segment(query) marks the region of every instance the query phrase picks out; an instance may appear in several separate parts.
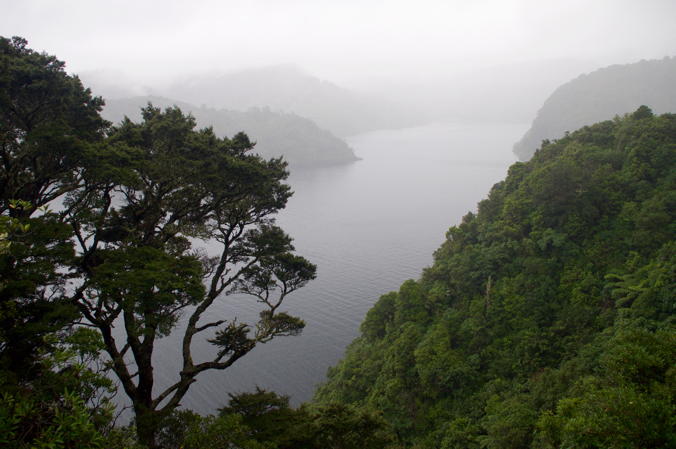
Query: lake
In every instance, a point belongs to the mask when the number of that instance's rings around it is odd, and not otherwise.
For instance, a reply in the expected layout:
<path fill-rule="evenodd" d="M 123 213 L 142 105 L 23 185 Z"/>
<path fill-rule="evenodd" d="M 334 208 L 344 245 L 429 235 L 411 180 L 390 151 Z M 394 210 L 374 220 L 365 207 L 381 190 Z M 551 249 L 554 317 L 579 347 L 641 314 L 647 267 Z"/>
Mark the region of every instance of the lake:
<path fill-rule="evenodd" d="M 211 413 L 227 403 L 229 392 L 253 391 L 257 386 L 291 396 L 293 405 L 311 399 L 316 386 L 325 379 L 327 368 L 339 362 L 346 347 L 359 333 L 359 326 L 367 311 L 382 294 L 395 290 L 406 280 L 419 277 L 423 268 L 431 265 L 433 252 L 444 240 L 445 232 L 469 211 L 476 211 L 476 203 L 486 197 L 492 185 L 505 178 L 508 166 L 516 160 L 511 151 L 512 144 L 522 136 L 529 125 L 438 123 L 414 128 L 373 132 L 352 137 L 347 141 L 362 160 L 348 165 L 293 172 L 289 181 L 295 193 L 278 219 L 278 224 L 293 237 L 297 252 L 319 266 L 317 279 L 287 298 L 283 309 L 304 319 L 307 325 L 301 336 L 280 338 L 258 347 L 228 370 L 203 373 L 181 404 L 202 413 Z M 180 363 L 179 340 L 171 336 L 159 341 L 155 362 L 155 371 L 160 385 L 176 381 Z M 260 309 L 253 298 L 229 296 L 212 307 L 211 316 L 227 317 L 252 322 Z M 214 347 L 202 340 L 195 352 L 197 362 L 213 353 Z"/>

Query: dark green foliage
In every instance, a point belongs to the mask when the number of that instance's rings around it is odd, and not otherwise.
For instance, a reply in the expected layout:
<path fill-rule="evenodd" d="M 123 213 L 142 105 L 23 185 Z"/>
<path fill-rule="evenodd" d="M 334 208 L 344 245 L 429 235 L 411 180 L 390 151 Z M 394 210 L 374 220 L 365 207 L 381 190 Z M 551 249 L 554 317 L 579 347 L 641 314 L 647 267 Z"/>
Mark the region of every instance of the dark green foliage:
<path fill-rule="evenodd" d="M 310 442 L 306 447 L 316 449 L 324 448 L 337 449 L 376 449 L 397 448 L 396 439 L 387 423 L 378 415 L 372 412 L 357 409 L 341 404 L 328 404 L 310 412 L 311 424 Z"/>
<path fill-rule="evenodd" d="M 4 379 L 0 401 L 0 447 L 33 448 L 97 448 L 110 447 L 107 443 L 114 441 L 134 441 L 124 436 L 124 432 L 113 427 L 114 406 L 111 399 L 115 392 L 114 384 L 106 375 L 108 368 L 99 358 L 103 345 L 99 334 L 91 329 L 81 327 L 69 333 L 62 332 L 58 336 L 64 342 L 57 342 L 55 336 L 44 337 L 53 341 L 45 341 L 41 353 L 40 366 L 34 368 L 40 377 L 9 379 Z"/>
<path fill-rule="evenodd" d="M 63 63 L 51 56 L 29 50 L 23 38 L 0 38 L 0 237 L 0 387 L 2 393 L 0 412 L 2 443 L 11 447 L 101 447 L 105 433 L 110 435 L 111 407 L 109 400 L 114 388 L 104 374 L 107 368 L 98 358 L 103 346 L 98 335 L 72 326 L 80 317 L 69 296 L 69 283 L 76 263 L 72 227 L 63 221 L 63 214 L 47 209 L 49 204 L 85 187 L 85 162 L 106 154 L 100 145 L 108 125 L 98 114 L 103 103 L 100 98 L 93 98 L 76 77 L 66 74 Z"/>
<path fill-rule="evenodd" d="M 67 279 L 58 271 L 65 261 L 72 260 L 74 256 L 73 245 L 70 241 L 71 233 L 68 227 L 60 222 L 50 213 L 36 218 L 14 218 L 14 225 L 7 230 L 5 238 L 7 246 L 0 256 L 0 277 L 2 281 L 0 288 L 0 368 L 5 374 L 7 382 L 27 381 L 41 375 L 40 362 L 42 351 L 49 349 L 48 336 L 64 327 L 71 321 L 77 319 L 76 311 L 62 291 Z"/>
<path fill-rule="evenodd" d="M 2 403 L 0 407 L 0 447 L 10 447 L 18 449 L 49 448 L 61 449 L 72 448 L 104 448 L 104 438 L 90 419 L 89 413 L 83 402 L 71 393 L 66 393 L 60 402 L 38 402 L 26 397 L 4 394 L 0 399 Z"/>
<path fill-rule="evenodd" d="M 162 426 L 157 436 L 158 447 L 165 449 L 201 449 L 205 448 L 222 449 L 238 448 L 245 449 L 276 449 L 272 442 L 260 443 L 252 434 L 252 429 L 245 425 L 241 416 L 232 414 L 225 416 L 211 416 L 203 417 L 189 410 L 175 411 L 163 419 Z"/>
<path fill-rule="evenodd" d="M 279 448 L 298 448 L 309 447 L 312 431 L 311 417 L 304 409 L 297 410 L 290 407 L 288 397 L 275 394 L 258 388 L 256 392 L 236 395 L 230 395 L 230 401 L 228 406 L 220 409 L 220 417 L 235 416 L 242 420 L 243 424 L 250 428 L 252 437 L 262 443 L 269 443 Z"/>
<path fill-rule="evenodd" d="M 91 157 L 97 144 L 102 140 L 107 124 L 98 114 L 103 103 L 100 98 L 92 98 L 90 91 L 83 88 L 78 78 L 66 74 L 63 63 L 52 56 L 35 52 L 27 47 L 25 39 L 0 37 L 0 213 L 6 227 L 3 231 L 4 249 L 0 255 L 0 367 L 6 375 L 6 381 L 27 380 L 39 375 L 40 349 L 48 349 L 44 340 L 46 336 L 63 328 L 77 316 L 62 290 L 67 279 L 60 270 L 74 258 L 70 226 L 63 224 L 57 214 L 38 209 L 82 185 L 82 161 Z"/>
<path fill-rule="evenodd" d="M 315 399 L 321 404 L 336 401 L 359 408 L 379 410 L 409 447 L 436 448 L 612 447 L 616 448 L 673 447 L 675 332 L 673 320 L 676 286 L 675 207 L 676 177 L 676 115 L 655 116 L 644 106 L 626 117 L 586 127 L 544 147 L 529 162 L 512 165 L 506 180 L 495 185 L 476 215 L 471 213 L 448 232 L 446 242 L 436 251 L 434 265 L 425 271 L 420 281 L 407 281 L 398 292 L 384 295 L 368 314 L 362 326 L 362 336 L 353 342 L 341 364 L 329 371 L 329 381 L 320 388 Z"/>
<path fill-rule="evenodd" d="M 31 205 L 21 215 L 29 215 L 37 208 L 47 204 L 70 190 L 80 182 L 82 161 L 92 157 L 92 143 L 100 141 L 108 124 L 99 115 L 103 102 L 100 98 L 91 96 L 91 92 L 83 87 L 78 78 L 68 75 L 64 69 L 64 63 L 49 55 L 38 53 L 28 48 L 26 40 L 16 37 L 9 39 L 0 36 L 0 150 L 2 157 L 0 165 L 0 212 L 7 212 L 11 200 L 23 200 Z M 15 215 L 21 211 L 14 210 Z"/>
<path fill-rule="evenodd" d="M 536 442 L 544 447 L 597 448 L 668 448 L 676 445 L 676 408 L 673 395 L 676 390 L 676 381 L 673 364 L 676 357 L 676 337 L 670 325 L 651 330 L 645 321 L 621 320 L 615 327 L 613 336 L 602 344 L 604 351 L 593 373 L 580 378 L 570 390 L 570 395 L 557 403 L 555 410 L 545 411 L 538 420 Z"/>
<path fill-rule="evenodd" d="M 182 447 L 199 449 L 204 448 L 233 447 L 228 444 L 243 448 L 294 449 L 397 449 L 396 438 L 382 418 L 374 413 L 354 409 L 348 406 L 336 404 L 310 408 L 304 405 L 297 409 L 290 408 L 288 397 L 258 389 L 253 393 L 232 395 L 228 406 L 221 409 L 219 416 L 201 417 L 189 411 L 176 412 L 166 419 L 158 440 L 163 448 L 169 449 Z"/>
<path fill-rule="evenodd" d="M 195 120 L 174 107 L 163 111 L 150 105 L 143 110 L 143 123 L 126 120 L 112 130 L 106 141 L 118 163 L 112 168 L 102 161 L 86 183 L 84 191 L 73 192 L 68 199 L 69 209 L 66 218 L 75 231 L 78 254 L 78 276 L 82 283 L 72 298 L 86 321 L 100 331 L 114 372 L 133 404 L 139 440 L 150 447 L 157 447 L 154 438 L 162 420 L 176 408 L 198 375 L 207 370 L 228 368 L 257 345 L 280 336 L 298 335 L 304 327 L 304 321 L 279 310 L 283 299 L 315 277 L 315 266 L 293 252 L 292 239 L 274 224 L 274 214 L 284 207 L 292 192 L 283 181 L 289 174 L 282 159 L 265 160 L 249 152 L 253 145 L 243 133 L 226 140 L 216 137 L 211 129 L 195 130 Z M 178 382 L 154 393 L 153 354 L 156 340 L 171 333 L 182 313 L 188 315 L 178 354 L 183 361 Z M 241 293 L 256 297 L 262 308 L 259 320 L 251 324 L 206 315 L 208 308 L 223 295 Z M 195 363 L 191 354 L 194 336 L 208 330 L 216 332 L 208 341 L 218 348 L 210 360 Z M 112 331 L 118 320 L 123 320 L 124 337 L 120 338 Z M 208 256 L 204 247 L 208 241 L 215 256 Z M 124 356 L 128 352 L 133 359 L 133 364 Z"/>
<path fill-rule="evenodd" d="M 152 448 L 159 425 L 178 405 L 201 371 L 227 368 L 256 346 L 277 336 L 298 335 L 305 322 L 280 310 L 283 299 L 315 277 L 315 266 L 293 252 L 292 239 L 274 224 L 274 214 L 284 207 L 292 192 L 284 182 L 289 173 L 282 158 L 266 160 L 250 152 L 254 145 L 243 132 L 230 139 L 216 137 L 211 129 L 195 130 L 195 119 L 176 108 L 161 110 L 150 105 L 142 110 L 142 123 L 134 123 L 127 119 L 114 129 L 98 115 L 103 102 L 84 89 L 77 78 L 67 75 L 57 58 L 27 49 L 25 39 L 0 39 L 0 236 L 0 385 L 20 407 L 11 406 L 7 416 L 21 416 L 17 430 L 10 430 L 18 441 L 38 444 L 42 431 L 25 438 L 23 427 L 30 427 L 30 420 L 45 421 L 39 428 L 49 430 L 53 424 L 67 428 L 51 410 L 64 402 L 73 403 L 73 417 L 87 412 L 100 431 L 107 423 L 100 403 L 90 405 L 100 390 L 109 390 L 99 371 L 91 371 L 104 350 L 109 361 L 101 370 L 111 369 L 133 406 L 138 440 Z M 183 361 L 178 381 L 160 392 L 154 391 L 153 356 L 156 340 L 170 334 L 182 313 L 190 311 L 179 350 Z M 201 319 L 213 302 L 230 293 L 254 294 L 262 305 L 259 321 L 249 324 L 238 323 L 236 319 Z M 194 336 L 208 330 L 217 332 L 210 341 L 218 348 L 212 358 L 195 364 L 191 351 Z M 87 348 L 87 361 L 57 355 L 63 350 L 55 342 L 72 337 L 71 347 Z M 99 339 L 85 338 L 78 324 L 97 329 Z M 75 391 L 83 407 L 70 400 L 67 391 Z M 206 242 L 217 254 L 206 255 Z"/>

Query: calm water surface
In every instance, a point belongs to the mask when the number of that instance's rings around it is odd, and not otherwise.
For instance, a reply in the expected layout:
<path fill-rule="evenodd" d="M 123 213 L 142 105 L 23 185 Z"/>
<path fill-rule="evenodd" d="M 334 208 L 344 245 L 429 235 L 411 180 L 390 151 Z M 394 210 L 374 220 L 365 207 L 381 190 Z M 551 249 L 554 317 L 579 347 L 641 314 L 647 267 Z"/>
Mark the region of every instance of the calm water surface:
<path fill-rule="evenodd" d="M 486 196 L 491 186 L 504 178 L 508 166 L 515 161 L 510 146 L 522 136 L 528 125 L 480 124 L 434 124 L 410 129 L 374 132 L 353 137 L 348 142 L 362 160 L 349 165 L 293 173 L 289 181 L 295 193 L 278 219 L 278 224 L 294 238 L 297 252 L 319 266 L 317 279 L 287 298 L 286 310 L 303 318 L 307 324 L 302 336 L 281 338 L 259 347 L 226 371 L 202 373 L 183 402 L 184 406 L 203 413 L 210 413 L 227 402 L 229 392 L 251 391 L 257 386 L 290 395 L 294 404 L 311 399 L 316 385 L 325 379 L 327 368 L 338 363 L 347 345 L 357 336 L 362 318 L 381 294 L 397 289 L 404 280 L 419 277 L 422 269 L 431 264 L 433 251 L 442 243 L 446 231 Z M 159 384 L 176 381 L 179 366 L 179 339 L 170 336 L 159 342 L 155 366 Z M 213 317 L 237 317 L 242 321 L 253 321 L 260 309 L 252 298 L 227 297 L 213 308 Z M 205 343 L 198 347 L 196 361 L 213 353 L 213 346 Z"/>

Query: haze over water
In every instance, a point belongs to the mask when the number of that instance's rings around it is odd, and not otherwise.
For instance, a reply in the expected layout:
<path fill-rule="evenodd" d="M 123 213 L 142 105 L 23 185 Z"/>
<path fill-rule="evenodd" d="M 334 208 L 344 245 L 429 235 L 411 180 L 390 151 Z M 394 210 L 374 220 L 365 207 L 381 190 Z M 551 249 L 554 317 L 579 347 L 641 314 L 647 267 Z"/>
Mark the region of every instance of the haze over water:
<path fill-rule="evenodd" d="M 403 281 L 419 277 L 423 268 L 431 264 L 433 251 L 442 243 L 446 230 L 469 211 L 475 211 L 477 202 L 485 197 L 493 184 L 503 179 L 512 161 L 511 145 L 524 131 L 528 125 L 438 123 L 421 127 L 390 131 L 379 131 L 353 137 L 349 142 L 362 160 L 353 164 L 292 173 L 290 183 L 295 193 L 277 221 L 294 239 L 299 253 L 318 265 L 318 278 L 286 299 L 284 309 L 303 318 L 307 324 L 302 336 L 280 338 L 259 347 L 226 371 L 204 373 L 190 391 L 182 405 L 206 414 L 227 403 L 227 392 L 251 391 L 257 386 L 290 395 L 294 404 L 311 399 L 316 385 L 324 380 L 327 369 L 341 358 L 347 345 L 358 335 L 359 325 L 368 310 L 381 295 L 398 288 Z M 171 336 L 159 342 L 155 369 L 160 384 L 169 383 L 178 370 L 177 338 Z M 260 309 L 252 298 L 230 296 L 214 306 L 211 314 L 251 321 Z M 214 348 L 201 338 L 202 345 L 195 352 L 200 355 L 211 354 Z"/>

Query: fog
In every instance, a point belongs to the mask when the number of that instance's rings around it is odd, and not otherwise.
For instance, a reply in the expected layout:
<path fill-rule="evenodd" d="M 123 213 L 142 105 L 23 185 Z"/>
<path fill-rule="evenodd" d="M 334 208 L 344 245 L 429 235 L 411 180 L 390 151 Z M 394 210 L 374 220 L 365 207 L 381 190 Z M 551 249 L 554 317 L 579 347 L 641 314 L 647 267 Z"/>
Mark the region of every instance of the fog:
<path fill-rule="evenodd" d="M 67 69 L 99 84 L 114 84 L 137 93 L 155 93 L 176 80 L 204 73 L 219 73 L 270 65 L 293 64 L 307 73 L 348 88 L 373 92 L 392 97 L 421 98 L 452 89 L 453 82 L 464 88 L 478 80 L 483 86 L 529 84 L 538 96 L 582 72 L 608 65 L 676 54 L 675 20 L 676 2 L 669 0 L 602 0 L 594 1 L 574 0 L 563 2 L 524 0 L 447 1 L 307 0 L 211 0 L 185 1 L 4 0 L 0 17 L 1 35 L 23 35 L 32 48 L 48 52 L 67 62 Z"/>

